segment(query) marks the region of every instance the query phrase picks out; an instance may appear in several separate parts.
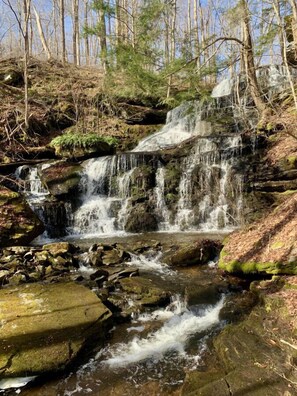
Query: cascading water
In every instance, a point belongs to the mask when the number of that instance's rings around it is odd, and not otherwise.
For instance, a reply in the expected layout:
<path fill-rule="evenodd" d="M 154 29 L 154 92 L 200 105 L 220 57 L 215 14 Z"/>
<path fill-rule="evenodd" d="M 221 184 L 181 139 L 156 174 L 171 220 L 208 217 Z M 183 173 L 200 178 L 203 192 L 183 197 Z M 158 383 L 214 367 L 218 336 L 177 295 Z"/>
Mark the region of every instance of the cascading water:
<path fill-rule="evenodd" d="M 80 194 L 81 204 L 74 213 L 73 218 L 73 225 L 69 229 L 70 234 L 94 234 L 99 235 L 114 234 L 123 231 L 128 211 L 128 205 L 131 194 L 131 177 L 134 170 L 146 162 L 145 156 L 141 155 L 132 155 L 128 153 L 114 156 L 102 157 L 89 160 L 84 163 L 84 170 L 80 184 Z"/>
<path fill-rule="evenodd" d="M 233 171 L 233 165 L 241 151 L 241 139 L 239 134 L 223 136 L 212 133 L 212 124 L 200 118 L 205 111 L 199 104 L 191 102 L 183 105 L 169 113 L 167 125 L 159 132 L 143 140 L 133 152 L 87 160 L 83 164 L 83 171 L 79 186 L 79 194 L 72 203 L 68 202 L 62 206 L 67 215 L 67 231 L 69 235 L 111 235 L 123 233 L 130 213 L 143 200 L 149 204 L 149 209 L 158 222 L 158 231 L 200 230 L 207 231 L 222 230 L 236 227 L 240 221 L 241 191 L 241 177 Z M 168 207 L 168 192 L 165 187 L 168 179 L 168 164 L 162 160 L 162 151 L 154 152 L 158 148 L 172 147 L 183 140 L 189 141 L 190 136 L 194 139 L 190 146 L 189 153 L 181 159 L 179 164 L 180 172 L 175 207 Z M 31 168 L 26 180 L 26 193 L 33 208 L 45 222 L 49 222 L 46 213 L 42 207 L 49 194 L 42 184 L 38 176 L 37 168 Z M 151 171 L 149 188 L 143 179 L 148 167 Z M 54 205 L 55 211 L 51 208 L 51 217 L 59 218 L 58 206 Z M 138 189 L 142 191 L 141 200 L 136 193 Z"/>
<path fill-rule="evenodd" d="M 234 226 L 240 217 L 241 201 L 241 180 L 240 175 L 234 174 L 232 166 L 235 158 L 240 155 L 241 145 L 241 137 L 239 135 L 232 137 L 226 137 L 220 140 L 215 140 L 202 138 L 198 140 L 196 145 L 190 154 L 184 161 L 182 167 L 183 171 L 179 186 L 180 194 L 178 204 L 178 209 L 175 223 L 179 229 L 198 226 L 201 230 L 208 231 L 221 229 Z M 198 203 L 198 208 L 193 203 L 193 194 Z M 198 181 L 194 182 L 194 175 L 198 176 Z M 233 205 L 230 204 L 233 198 Z"/>
<path fill-rule="evenodd" d="M 242 181 L 240 175 L 234 171 L 237 159 L 241 153 L 241 140 L 239 127 L 232 117 L 233 108 L 229 83 L 214 89 L 214 99 L 206 104 L 196 101 L 184 103 L 168 113 L 166 125 L 158 132 L 142 140 L 132 152 L 88 160 L 83 163 L 83 170 L 79 186 L 73 197 L 69 197 L 63 209 L 67 216 L 67 234 L 72 235 L 112 235 L 125 232 L 142 232 L 141 224 L 136 231 L 131 231 L 127 226 L 128 219 L 148 213 L 152 224 L 157 224 L 158 231 L 205 231 L 230 230 L 240 224 L 242 200 Z M 37 168 L 31 168 L 26 193 L 30 200 L 39 188 L 45 197 L 49 193 L 43 188 L 38 175 Z M 172 176 L 169 169 L 172 164 L 168 159 L 171 154 L 166 149 L 181 150 L 186 147 L 184 152 L 175 162 L 178 172 Z M 228 128 L 218 129 L 218 123 L 212 120 L 222 116 L 227 111 L 229 119 L 233 120 Z M 35 205 L 35 209 L 46 223 L 46 216 Z M 175 177 L 175 190 L 170 187 L 170 177 Z M 140 218 L 138 223 L 145 223 L 145 219 Z M 228 102 L 222 95 L 227 93 Z"/>

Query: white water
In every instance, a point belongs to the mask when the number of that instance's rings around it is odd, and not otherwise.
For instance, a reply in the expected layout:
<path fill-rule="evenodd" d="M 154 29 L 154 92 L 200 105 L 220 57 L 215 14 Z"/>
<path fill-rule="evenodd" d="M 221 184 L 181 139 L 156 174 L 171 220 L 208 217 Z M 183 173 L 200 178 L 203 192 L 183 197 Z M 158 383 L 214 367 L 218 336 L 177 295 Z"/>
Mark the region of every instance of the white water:
<path fill-rule="evenodd" d="M 234 163 L 241 151 L 241 136 L 235 133 L 229 136 L 212 135 L 212 124 L 203 119 L 211 108 L 203 105 L 197 101 L 185 103 L 168 113 L 166 125 L 158 132 L 142 140 L 132 152 L 114 156 L 102 157 L 88 160 L 83 163 L 83 172 L 77 197 L 70 197 L 74 203 L 66 202 L 63 210 L 68 219 L 66 228 L 69 235 L 83 237 L 124 235 L 128 218 L 133 208 L 139 204 L 137 199 L 144 200 L 150 213 L 154 215 L 158 223 L 158 231 L 176 232 L 185 230 L 194 231 L 217 231 L 232 230 L 240 224 L 242 201 L 242 181 L 239 175 L 235 175 L 233 168 Z M 166 165 L 154 151 L 174 146 L 192 137 L 196 137 L 190 146 L 188 155 L 180 160 L 181 175 L 178 188 L 174 194 L 166 195 L 166 183 L 168 175 Z M 37 167 L 32 167 L 27 178 L 25 191 L 30 200 L 38 198 L 38 204 L 32 207 L 46 223 L 46 218 L 40 209 L 40 201 L 48 198 L 48 191 L 44 189 L 38 176 Z M 228 91 L 227 82 L 217 87 L 217 95 L 221 96 Z M 149 196 L 145 196 L 147 183 L 145 177 L 150 177 L 149 186 Z M 156 172 L 152 182 L 153 175 L 146 176 L 146 169 Z M 54 217 L 59 216 L 59 212 L 54 213 L 54 207 L 48 207 Z M 54 225 L 61 224 L 57 221 L 52 221 Z"/>
<path fill-rule="evenodd" d="M 161 166 L 157 169 L 156 174 L 156 183 L 155 192 L 154 190 L 156 197 L 156 209 L 161 219 L 161 221 L 159 221 L 159 230 L 161 231 L 165 231 L 170 230 L 171 227 L 170 222 L 170 213 L 167 206 L 165 202 L 165 195 L 164 191 L 165 179 L 165 168 Z"/>
<path fill-rule="evenodd" d="M 184 161 L 182 167 L 183 171 L 179 186 L 180 197 L 178 203 L 178 209 L 175 223 L 179 229 L 193 229 L 195 226 L 204 231 L 212 231 L 234 227 L 234 220 L 240 219 L 241 202 L 241 178 L 237 175 L 232 179 L 232 163 L 236 155 L 240 155 L 241 145 L 241 138 L 239 134 L 232 137 L 227 137 L 220 143 L 225 145 L 221 148 L 232 155 L 229 159 L 225 154 L 218 151 L 217 146 L 218 142 L 203 138 L 198 140 L 196 145 L 190 154 Z M 198 218 L 195 219 L 195 212 L 196 208 L 193 204 L 192 193 L 199 197 L 198 210 Z M 233 217 L 229 212 L 229 208 L 231 203 L 227 195 L 231 195 L 234 200 L 232 203 L 235 208 Z M 194 183 L 193 176 L 195 169 L 198 174 L 198 182 Z"/>
<path fill-rule="evenodd" d="M 130 177 L 139 162 L 135 158 L 123 156 L 103 157 L 89 160 L 84 163 L 84 172 L 80 183 L 82 204 L 74 214 L 73 219 L 73 226 L 69 231 L 73 234 L 85 234 L 85 236 L 94 235 L 113 235 L 119 231 L 123 231 L 127 212 L 127 207 L 130 189 Z M 118 212 L 118 220 L 114 212 L 116 211 L 112 206 L 120 208 Z"/>
<path fill-rule="evenodd" d="M 141 254 L 138 255 L 130 253 L 131 257 L 130 261 L 126 263 L 127 265 L 139 268 L 140 270 L 157 273 L 161 275 L 173 275 L 177 273 L 171 269 L 168 265 L 160 261 L 161 258 L 163 253 L 159 251 L 158 255 L 148 256 Z"/>
<path fill-rule="evenodd" d="M 122 343 L 114 346 L 109 352 L 111 356 L 102 363 L 112 367 L 123 367 L 135 363 L 141 362 L 149 359 L 153 359 L 154 363 L 162 359 L 168 353 L 175 352 L 182 356 L 186 356 L 186 346 L 190 338 L 197 333 L 210 329 L 219 323 L 219 314 L 224 304 L 224 297 L 215 306 L 206 309 L 201 314 L 197 316 L 192 312 L 186 308 L 185 304 L 176 304 L 172 311 L 164 311 L 168 316 L 168 318 L 160 329 L 149 334 L 146 338 L 138 337 L 134 337 L 129 343 Z M 151 316 L 152 321 L 161 314 L 160 309 L 156 317 Z"/>
<path fill-rule="evenodd" d="M 201 130 L 198 129 L 199 122 L 201 119 L 199 108 L 201 104 L 198 102 L 185 102 L 168 113 L 167 117 L 166 124 L 160 131 L 142 140 L 133 151 L 136 152 L 144 152 L 155 151 L 178 145 L 180 143 L 194 136 L 201 134 Z"/>
<path fill-rule="evenodd" d="M 36 378 L 36 376 L 32 376 L 30 377 L 25 377 L 9 378 L 0 380 L 0 389 L 3 390 L 14 388 L 17 388 L 25 386 L 27 384 L 32 381 Z M 17 390 L 16 393 L 19 393 Z"/>

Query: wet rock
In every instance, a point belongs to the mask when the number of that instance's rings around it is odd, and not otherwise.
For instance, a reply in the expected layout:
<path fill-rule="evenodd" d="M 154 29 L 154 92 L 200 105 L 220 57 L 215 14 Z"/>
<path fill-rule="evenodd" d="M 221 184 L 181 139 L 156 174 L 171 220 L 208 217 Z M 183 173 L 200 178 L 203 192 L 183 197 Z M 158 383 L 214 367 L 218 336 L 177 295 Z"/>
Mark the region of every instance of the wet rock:
<path fill-rule="evenodd" d="M 88 261 L 90 265 L 97 267 L 103 265 L 102 257 L 102 251 L 100 250 L 98 251 L 92 251 L 88 253 Z"/>
<path fill-rule="evenodd" d="M 138 276 L 139 274 L 139 270 L 138 268 L 128 267 L 130 268 L 118 269 L 111 274 L 109 276 L 109 281 L 117 283 L 115 282 L 117 282 L 121 279 L 129 277 Z"/>
<path fill-rule="evenodd" d="M 111 313 L 102 303 L 94 293 L 82 286 L 70 282 L 49 285 L 41 284 L 33 284 L 10 288 L 0 290 L 0 317 L 2 324 L 0 331 L 0 373 L 2 378 L 36 375 L 64 369 L 76 356 L 79 351 L 91 340 L 105 338 L 105 329 L 110 323 Z"/>
<path fill-rule="evenodd" d="M 16 271 L 9 279 L 9 284 L 12 285 L 20 285 L 21 283 L 25 283 L 27 281 L 27 277 L 24 272 Z"/>
<path fill-rule="evenodd" d="M 137 305 L 148 306 L 160 306 L 164 305 L 170 301 L 170 296 L 169 292 L 167 292 L 154 285 L 152 281 L 148 279 L 139 277 L 132 277 L 128 278 L 120 279 L 119 284 L 122 290 L 130 295 L 137 303 Z"/>
<path fill-rule="evenodd" d="M 8 277 L 10 273 L 8 270 L 0 270 L 0 286 L 1 286 L 7 283 Z"/>
<path fill-rule="evenodd" d="M 164 258 L 164 262 L 170 265 L 175 266 L 190 266 L 204 264 L 217 257 L 219 253 L 221 246 L 220 242 L 211 240 L 203 240 L 193 244 L 185 246 L 179 247 L 177 251 L 173 252 L 169 252 Z"/>
<path fill-rule="evenodd" d="M 21 196 L 21 195 L 2 186 L 0 186 L 0 246 L 14 245 L 18 245 L 30 243 L 35 238 L 43 232 L 44 226 Z"/>
<path fill-rule="evenodd" d="M 80 180 L 81 176 L 82 167 L 78 164 L 74 164 L 63 161 L 54 164 L 44 169 L 39 169 L 39 174 L 42 182 L 47 188 L 53 196 L 57 196 L 66 195 L 73 191 L 78 185 Z"/>
<path fill-rule="evenodd" d="M 296 349 L 292 348 L 284 348 L 280 339 L 290 337 L 296 330 L 296 318 L 294 305 L 288 306 L 288 299 L 297 293 L 294 287 L 290 290 L 289 285 L 277 293 L 274 289 L 270 295 L 271 287 L 273 282 L 269 281 L 261 292 L 260 299 L 263 304 L 255 306 L 246 318 L 239 323 L 226 326 L 217 336 L 214 341 L 214 353 L 208 359 L 207 370 L 202 372 L 194 371 L 187 374 L 182 390 L 182 396 L 197 396 L 220 395 L 224 396 L 249 394 L 258 396 L 291 395 L 295 394 L 291 384 L 297 380 L 296 372 L 290 363 L 296 354 Z M 242 295 L 243 311 L 250 305 L 249 296 Z M 224 318 L 224 309 L 228 310 L 232 309 L 230 299 L 230 304 L 225 305 L 221 312 Z M 236 309 L 237 303 L 241 304 L 237 296 L 237 301 L 233 302 L 233 309 Z M 296 278 L 292 282 L 293 287 L 296 282 Z"/>
<path fill-rule="evenodd" d="M 105 252 L 102 258 L 102 261 L 104 265 L 113 265 L 118 264 L 122 262 L 122 258 L 118 251 L 115 249 L 111 250 L 109 250 Z"/>
<path fill-rule="evenodd" d="M 97 282 L 102 282 L 107 279 L 108 279 L 109 274 L 108 271 L 102 270 L 104 269 L 100 269 L 94 272 L 95 273 L 90 274 L 90 278 L 91 280 L 95 280 Z"/>
<path fill-rule="evenodd" d="M 43 245 L 42 249 L 45 250 L 47 250 L 53 257 L 62 256 L 68 253 L 72 253 L 76 251 L 77 248 L 72 244 L 67 242 L 58 242 L 56 243 L 52 243 L 44 245 Z"/>
<path fill-rule="evenodd" d="M 133 233 L 138 233 L 156 231 L 158 228 L 158 222 L 156 216 L 152 213 L 152 209 L 146 204 L 142 204 L 138 203 L 133 207 L 131 209 L 126 222 L 125 227 L 125 231 Z"/>

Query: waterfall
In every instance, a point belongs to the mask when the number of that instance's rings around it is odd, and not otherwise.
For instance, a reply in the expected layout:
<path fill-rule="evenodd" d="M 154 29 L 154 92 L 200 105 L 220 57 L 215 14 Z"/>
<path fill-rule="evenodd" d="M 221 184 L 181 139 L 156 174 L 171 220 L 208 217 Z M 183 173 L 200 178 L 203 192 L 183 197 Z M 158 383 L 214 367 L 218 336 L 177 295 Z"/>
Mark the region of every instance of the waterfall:
<path fill-rule="evenodd" d="M 186 102 L 168 112 L 167 116 L 166 125 L 158 132 L 143 139 L 133 151 L 136 152 L 144 152 L 155 151 L 175 146 L 180 143 L 188 139 L 201 133 L 196 126 L 197 123 L 200 119 L 200 109 L 201 105 L 198 101 Z"/>
<path fill-rule="evenodd" d="M 151 224 L 158 224 L 158 230 L 167 232 L 190 231 L 203 231 L 232 230 L 240 224 L 242 203 L 242 176 L 235 170 L 237 161 L 241 154 L 241 139 L 239 127 L 229 124 L 235 121 L 231 114 L 234 109 L 231 102 L 226 101 L 222 95 L 230 92 L 230 83 L 225 83 L 216 90 L 217 97 L 206 104 L 198 101 L 187 102 L 169 112 L 166 125 L 158 132 L 142 140 L 132 152 L 90 159 L 83 162 L 80 182 L 74 193 L 65 200 L 58 199 L 51 200 L 49 193 L 43 186 L 39 177 L 40 167 L 30 167 L 25 178 L 24 191 L 32 207 L 45 223 L 49 236 L 58 237 L 64 234 L 86 236 L 123 234 L 129 221 L 138 216 L 138 229 L 143 225 L 143 230 L 148 231 L 145 227 L 146 215 L 153 217 Z M 177 153 L 173 166 L 170 157 L 172 150 Z M 221 119 L 225 115 L 229 121 L 221 127 Z M 19 168 L 18 177 L 23 177 L 24 169 Z M 179 169 L 172 177 L 172 166 Z M 164 151 L 170 147 L 170 152 Z M 183 150 L 179 155 L 177 150 Z"/>
<path fill-rule="evenodd" d="M 84 170 L 80 185 L 80 196 L 81 204 L 73 215 L 73 225 L 69 228 L 69 232 L 76 235 L 80 234 L 111 235 L 119 232 L 123 232 L 128 212 L 129 201 L 131 194 L 131 178 L 134 170 L 141 165 L 146 164 L 146 156 L 127 153 L 113 156 L 103 157 L 88 160 L 84 164 Z"/>
<path fill-rule="evenodd" d="M 155 189 L 156 203 L 156 208 L 159 213 L 161 220 L 159 223 L 159 230 L 166 231 L 171 229 L 169 228 L 172 228 L 170 224 L 170 213 L 167 206 L 165 202 L 164 194 L 165 176 L 165 168 L 161 166 L 160 167 L 160 163 L 159 166 L 156 172 L 156 185 Z"/>
<path fill-rule="evenodd" d="M 15 173 L 15 177 L 20 181 L 20 186 L 19 190 L 24 194 L 29 205 L 39 218 L 45 224 L 45 231 L 41 238 L 54 238 L 61 237 L 66 235 L 66 228 L 72 217 L 72 207 L 70 202 L 59 201 L 53 198 L 47 188 L 43 185 L 39 175 L 39 169 L 41 171 L 47 169 L 52 163 L 50 164 L 43 164 L 40 166 L 33 166 L 31 167 L 26 165 L 18 167 Z"/>

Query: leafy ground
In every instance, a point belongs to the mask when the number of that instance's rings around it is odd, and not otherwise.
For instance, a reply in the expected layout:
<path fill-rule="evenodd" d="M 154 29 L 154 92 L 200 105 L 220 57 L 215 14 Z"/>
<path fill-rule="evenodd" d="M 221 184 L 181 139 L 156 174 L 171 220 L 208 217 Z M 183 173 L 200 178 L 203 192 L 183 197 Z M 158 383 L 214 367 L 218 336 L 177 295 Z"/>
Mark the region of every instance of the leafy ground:
<path fill-rule="evenodd" d="M 136 144 L 139 139 L 157 130 L 164 121 L 166 113 L 164 109 L 151 108 L 143 103 L 135 103 L 127 102 L 124 98 L 107 95 L 104 86 L 104 77 L 98 69 L 83 67 L 76 67 L 70 64 L 64 66 L 56 61 L 45 62 L 33 59 L 29 63 L 29 132 L 24 129 L 24 86 L 22 78 L 22 62 L 17 59 L 0 60 L 0 92 L 1 98 L 0 111 L 0 162 L 11 162 L 33 157 L 37 152 L 36 148 L 48 144 L 52 139 L 67 130 L 82 133 L 93 133 L 102 136 L 111 136 L 120 140 L 120 148 L 129 148 Z M 11 73 L 18 77 L 15 82 L 8 85 L 3 83 L 5 76 Z"/>

